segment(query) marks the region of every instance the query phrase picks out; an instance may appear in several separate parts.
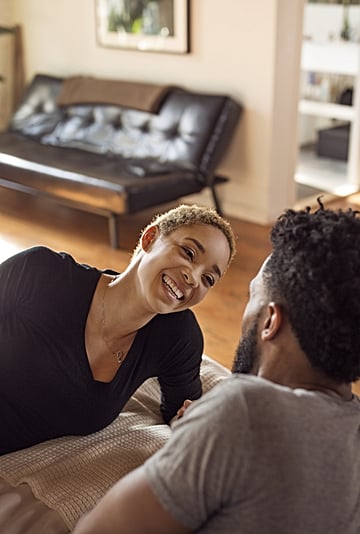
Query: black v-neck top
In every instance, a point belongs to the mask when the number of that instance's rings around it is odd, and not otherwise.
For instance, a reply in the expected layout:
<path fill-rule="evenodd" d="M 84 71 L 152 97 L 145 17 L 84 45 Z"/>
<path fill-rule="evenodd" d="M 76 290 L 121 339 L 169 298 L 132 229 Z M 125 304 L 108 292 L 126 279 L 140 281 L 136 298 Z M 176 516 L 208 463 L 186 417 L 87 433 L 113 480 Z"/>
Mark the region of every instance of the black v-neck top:
<path fill-rule="evenodd" d="M 34 247 L 11 257 L 0 265 L 0 454 L 24 448 L 45 440 L 65 435 L 85 435 L 102 429 L 115 419 L 135 390 L 149 377 L 158 377 L 162 395 L 161 409 L 165 421 L 169 422 L 186 398 L 195 399 L 201 396 L 200 366 L 203 349 L 203 337 L 193 312 L 189 310 L 171 314 L 156 315 L 149 323 L 139 330 L 127 357 L 110 384 L 93 380 L 85 349 L 85 324 L 95 289 L 102 272 L 117 274 L 112 271 L 103 271 L 78 263 L 68 254 L 55 252 L 44 247 Z"/>

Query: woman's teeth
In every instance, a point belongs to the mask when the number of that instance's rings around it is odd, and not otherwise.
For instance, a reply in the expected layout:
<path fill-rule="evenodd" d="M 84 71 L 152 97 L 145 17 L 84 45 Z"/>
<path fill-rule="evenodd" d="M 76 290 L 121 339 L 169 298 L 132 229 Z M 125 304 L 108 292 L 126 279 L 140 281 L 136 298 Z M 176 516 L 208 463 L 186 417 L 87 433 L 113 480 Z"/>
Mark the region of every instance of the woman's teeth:
<path fill-rule="evenodd" d="M 179 300 L 183 299 L 184 298 L 184 294 L 183 293 L 174 282 L 173 280 L 166 275 L 163 275 L 162 279 L 165 284 L 174 296 Z"/>

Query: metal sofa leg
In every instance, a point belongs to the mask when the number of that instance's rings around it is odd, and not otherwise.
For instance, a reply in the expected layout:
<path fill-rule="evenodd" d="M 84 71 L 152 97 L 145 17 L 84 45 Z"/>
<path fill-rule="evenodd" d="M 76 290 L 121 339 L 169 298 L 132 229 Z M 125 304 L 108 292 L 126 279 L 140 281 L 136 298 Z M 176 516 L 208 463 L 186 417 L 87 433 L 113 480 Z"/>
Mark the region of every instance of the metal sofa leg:
<path fill-rule="evenodd" d="M 216 210 L 220 216 L 223 216 L 223 212 L 217 192 L 215 188 L 215 186 L 217 186 L 228 182 L 229 178 L 225 176 L 217 175 L 215 175 L 209 185 L 212 194 L 215 207 Z"/>
<path fill-rule="evenodd" d="M 216 189 L 215 191 L 215 186 L 213 183 L 211 186 L 211 190 L 213 198 L 214 204 L 215 204 L 215 208 L 217 212 L 220 216 L 223 216 L 223 214 L 219 199 L 217 193 Z"/>
<path fill-rule="evenodd" d="M 118 221 L 118 216 L 114 213 L 110 213 L 108 217 L 108 224 L 109 232 L 110 244 L 111 248 L 115 249 L 119 249 L 119 242 Z"/>

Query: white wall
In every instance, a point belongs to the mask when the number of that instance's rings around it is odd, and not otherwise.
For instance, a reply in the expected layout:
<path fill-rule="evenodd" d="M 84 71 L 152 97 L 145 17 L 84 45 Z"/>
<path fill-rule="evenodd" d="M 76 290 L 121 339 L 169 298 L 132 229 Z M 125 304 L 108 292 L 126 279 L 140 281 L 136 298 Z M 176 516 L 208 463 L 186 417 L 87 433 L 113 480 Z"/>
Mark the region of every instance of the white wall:
<path fill-rule="evenodd" d="M 14 45 L 14 39 L 12 34 L 0 33 L 0 74 L 1 78 L 0 83 L 0 129 L 5 128 L 11 114 L 11 108 L 13 101 L 12 87 L 13 81 L 13 67 Z M 13 9 L 14 6 L 12 0 L 0 0 L 0 26 L 7 28 L 12 28 L 14 18 Z"/>
<path fill-rule="evenodd" d="M 0 24 L 3 25 L 9 25 L 13 22 L 14 14 L 14 2 L 11 0 L 1 0 L 0 5 Z"/>
<path fill-rule="evenodd" d="M 244 104 L 245 110 L 234 139 L 219 171 L 231 177 L 231 183 L 220 188 L 225 214 L 261 223 L 271 222 L 280 212 L 294 202 L 294 173 L 296 158 L 298 84 L 303 0 L 191 0 L 191 54 L 178 55 L 109 49 L 98 46 L 95 35 L 95 9 L 93 0 L 0 0 L 0 20 L 3 5 L 13 5 L 14 22 L 23 26 L 26 75 L 29 80 L 36 72 L 67 76 L 73 74 L 88 74 L 105 77 L 177 84 L 194 90 L 227 93 Z M 199 201 L 208 202 L 209 197 L 201 194 Z"/>

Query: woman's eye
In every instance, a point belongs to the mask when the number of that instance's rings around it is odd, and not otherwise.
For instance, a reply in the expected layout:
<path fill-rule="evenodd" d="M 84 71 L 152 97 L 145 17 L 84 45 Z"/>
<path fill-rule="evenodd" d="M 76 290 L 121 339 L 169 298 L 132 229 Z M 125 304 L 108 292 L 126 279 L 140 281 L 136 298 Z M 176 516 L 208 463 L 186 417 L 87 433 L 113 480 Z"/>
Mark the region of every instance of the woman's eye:
<path fill-rule="evenodd" d="M 214 277 L 213 277 L 210 275 L 205 275 L 206 283 L 211 287 L 213 287 L 215 285 L 215 281 Z"/>
<path fill-rule="evenodd" d="M 183 249 L 185 253 L 190 259 L 192 262 L 194 259 L 195 255 L 192 249 L 186 248 L 188 247 L 183 247 Z"/>

